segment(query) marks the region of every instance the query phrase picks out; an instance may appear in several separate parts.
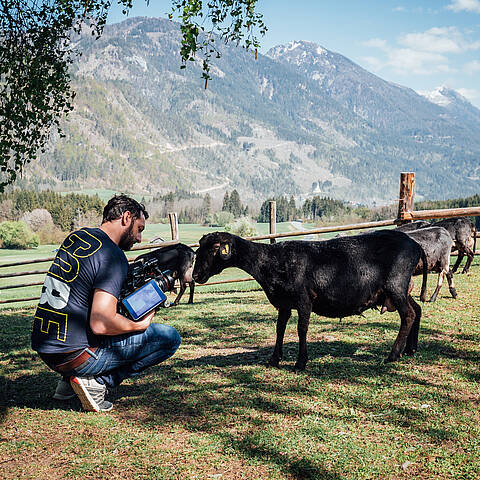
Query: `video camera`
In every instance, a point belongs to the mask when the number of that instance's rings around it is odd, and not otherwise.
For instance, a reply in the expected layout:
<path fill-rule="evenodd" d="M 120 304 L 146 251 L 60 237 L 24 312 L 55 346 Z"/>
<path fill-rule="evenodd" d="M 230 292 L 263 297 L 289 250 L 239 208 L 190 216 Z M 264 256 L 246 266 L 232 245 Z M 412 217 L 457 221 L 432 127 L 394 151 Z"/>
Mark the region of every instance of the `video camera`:
<path fill-rule="evenodd" d="M 175 281 L 170 270 L 165 270 L 160 261 L 154 252 L 149 252 L 130 264 L 127 275 L 120 293 L 120 300 L 118 303 L 118 312 L 136 321 L 159 306 L 168 307 L 169 303 L 166 299 L 165 292 L 173 291 Z"/>

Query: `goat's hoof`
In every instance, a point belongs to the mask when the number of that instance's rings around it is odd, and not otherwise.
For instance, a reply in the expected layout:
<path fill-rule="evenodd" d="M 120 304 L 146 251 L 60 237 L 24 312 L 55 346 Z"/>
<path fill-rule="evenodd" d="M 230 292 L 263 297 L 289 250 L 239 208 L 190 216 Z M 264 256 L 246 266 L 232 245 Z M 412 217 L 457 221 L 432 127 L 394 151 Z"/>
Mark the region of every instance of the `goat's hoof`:
<path fill-rule="evenodd" d="M 451 294 L 454 299 L 456 299 L 458 295 L 455 288 L 451 288 L 450 291 Z"/>
<path fill-rule="evenodd" d="M 426 301 L 426 296 L 421 296 L 420 299 L 424 304 Z"/>

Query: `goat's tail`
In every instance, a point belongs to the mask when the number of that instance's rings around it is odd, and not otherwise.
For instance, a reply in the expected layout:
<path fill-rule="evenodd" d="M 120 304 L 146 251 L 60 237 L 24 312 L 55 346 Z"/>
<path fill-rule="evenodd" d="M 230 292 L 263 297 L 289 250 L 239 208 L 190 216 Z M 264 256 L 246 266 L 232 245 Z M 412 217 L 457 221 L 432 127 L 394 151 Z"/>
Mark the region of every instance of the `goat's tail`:
<path fill-rule="evenodd" d="M 426 293 L 427 281 L 428 267 L 426 255 L 422 247 L 421 248 L 421 256 L 423 265 L 422 276 L 422 284 L 420 298 L 421 301 L 424 302 L 426 301 Z"/>

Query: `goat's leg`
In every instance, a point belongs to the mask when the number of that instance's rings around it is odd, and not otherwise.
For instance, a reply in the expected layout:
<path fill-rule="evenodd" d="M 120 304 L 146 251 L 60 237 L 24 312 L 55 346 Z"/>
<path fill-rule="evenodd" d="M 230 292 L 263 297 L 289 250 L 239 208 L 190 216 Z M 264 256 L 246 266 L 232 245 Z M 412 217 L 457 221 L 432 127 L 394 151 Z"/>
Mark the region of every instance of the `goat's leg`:
<path fill-rule="evenodd" d="M 457 297 L 457 293 L 455 287 L 453 278 L 453 274 L 451 270 L 450 270 L 446 273 L 447 281 L 449 286 L 449 290 L 453 298 L 456 299 Z"/>
<path fill-rule="evenodd" d="M 469 269 L 474 258 L 474 251 L 467 247 L 466 250 L 467 260 L 465 265 L 462 271 L 462 274 L 464 274 L 468 273 Z"/>
<path fill-rule="evenodd" d="M 459 250 L 458 249 L 458 254 L 457 259 L 452 269 L 452 272 L 455 273 L 459 267 L 461 262 L 465 256 L 463 251 Z"/>
<path fill-rule="evenodd" d="M 307 345 L 306 340 L 308 329 L 311 312 L 311 306 L 310 302 L 306 301 L 297 309 L 298 313 L 298 326 L 297 326 L 299 341 L 299 348 L 297 361 L 295 365 L 295 370 L 304 370 L 306 366 L 308 359 Z"/>
<path fill-rule="evenodd" d="M 186 289 L 186 282 L 185 282 L 182 280 L 180 280 L 180 287 L 179 292 L 172 305 L 175 306 L 176 306 L 179 304 L 180 300 L 184 293 Z"/>
<path fill-rule="evenodd" d="M 188 304 L 193 304 L 194 291 L 195 287 L 195 281 L 193 280 L 189 282 L 188 282 L 190 290 L 189 293 L 189 297 Z"/>
<path fill-rule="evenodd" d="M 412 303 L 408 299 L 409 295 L 405 296 L 396 294 L 391 294 L 389 295 L 400 315 L 401 323 L 400 329 L 391 351 L 385 362 L 390 362 L 397 361 L 400 357 L 405 348 L 408 337 L 416 316 L 416 313 Z"/>
<path fill-rule="evenodd" d="M 419 306 L 409 294 L 408 299 L 409 303 L 413 308 L 415 312 L 415 319 L 408 335 L 405 350 L 405 355 L 414 355 L 417 350 L 418 346 L 418 337 L 421 315 L 422 313 L 420 305 Z"/>
<path fill-rule="evenodd" d="M 279 362 L 283 357 L 283 345 L 284 335 L 287 323 L 291 315 L 291 309 L 285 308 L 280 308 L 278 312 L 278 317 L 276 327 L 276 341 L 273 353 L 268 363 L 270 366 L 277 367 L 279 366 Z"/>
<path fill-rule="evenodd" d="M 438 276 L 436 289 L 435 290 L 429 301 L 430 302 L 435 302 L 438 294 L 443 284 L 443 278 L 445 274 L 445 270 L 441 269 Z"/>

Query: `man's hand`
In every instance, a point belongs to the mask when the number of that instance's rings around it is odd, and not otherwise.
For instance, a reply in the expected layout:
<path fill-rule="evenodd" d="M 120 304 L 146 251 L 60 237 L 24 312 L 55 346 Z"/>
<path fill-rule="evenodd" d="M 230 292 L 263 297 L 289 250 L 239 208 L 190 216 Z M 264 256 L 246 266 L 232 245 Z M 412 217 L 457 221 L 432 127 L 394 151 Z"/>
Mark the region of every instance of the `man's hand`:
<path fill-rule="evenodd" d="M 135 322 L 141 331 L 142 330 L 147 329 L 153 319 L 156 312 L 156 309 L 148 313 L 142 317 L 142 319 L 136 322 Z"/>
<path fill-rule="evenodd" d="M 143 331 L 149 326 L 155 314 L 155 311 L 148 313 L 139 321 L 135 322 L 117 313 L 117 298 L 104 290 L 96 289 L 94 293 L 90 317 L 90 326 L 94 334 L 99 335 L 116 335 L 138 331 Z"/>

